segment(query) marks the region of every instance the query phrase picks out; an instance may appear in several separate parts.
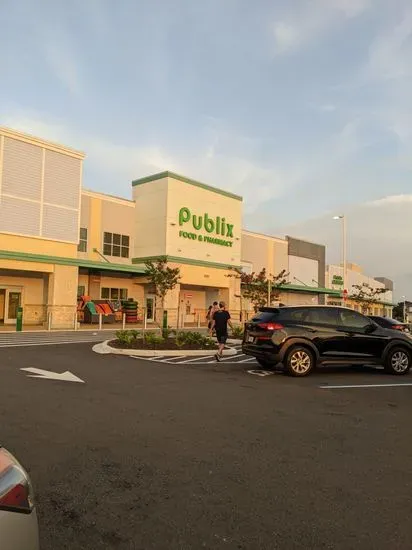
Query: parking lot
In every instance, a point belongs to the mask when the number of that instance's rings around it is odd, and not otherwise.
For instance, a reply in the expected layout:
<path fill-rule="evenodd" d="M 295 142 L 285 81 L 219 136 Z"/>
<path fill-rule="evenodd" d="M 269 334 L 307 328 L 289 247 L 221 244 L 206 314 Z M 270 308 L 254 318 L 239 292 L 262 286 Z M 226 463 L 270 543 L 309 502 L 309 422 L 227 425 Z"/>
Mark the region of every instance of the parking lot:
<path fill-rule="evenodd" d="M 1 349 L 0 439 L 28 468 L 38 496 L 42 550 L 69 549 L 237 549 L 408 549 L 412 547 L 410 512 L 412 445 L 411 441 L 412 377 L 391 377 L 373 369 L 323 369 L 304 379 L 292 379 L 279 372 L 259 373 L 255 363 L 239 356 L 220 363 L 189 359 L 148 361 L 117 356 L 101 356 L 91 352 L 91 343 Z M 23 368 L 74 374 L 84 383 L 50 379 Z"/>

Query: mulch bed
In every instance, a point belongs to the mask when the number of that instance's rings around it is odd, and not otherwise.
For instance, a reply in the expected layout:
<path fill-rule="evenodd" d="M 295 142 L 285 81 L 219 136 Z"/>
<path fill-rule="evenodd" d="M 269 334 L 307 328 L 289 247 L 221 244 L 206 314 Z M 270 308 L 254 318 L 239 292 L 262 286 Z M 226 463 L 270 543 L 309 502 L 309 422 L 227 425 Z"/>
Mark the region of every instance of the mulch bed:
<path fill-rule="evenodd" d="M 143 339 L 138 339 L 129 344 L 122 343 L 117 340 L 113 340 L 109 342 L 109 345 L 114 348 L 121 349 L 154 350 L 206 350 L 204 351 L 212 350 L 216 350 L 217 348 L 216 344 L 212 344 L 208 346 L 200 346 L 197 344 L 185 344 L 181 346 L 177 346 L 175 338 L 171 338 L 159 343 L 154 346 L 151 344 L 146 343 Z"/>

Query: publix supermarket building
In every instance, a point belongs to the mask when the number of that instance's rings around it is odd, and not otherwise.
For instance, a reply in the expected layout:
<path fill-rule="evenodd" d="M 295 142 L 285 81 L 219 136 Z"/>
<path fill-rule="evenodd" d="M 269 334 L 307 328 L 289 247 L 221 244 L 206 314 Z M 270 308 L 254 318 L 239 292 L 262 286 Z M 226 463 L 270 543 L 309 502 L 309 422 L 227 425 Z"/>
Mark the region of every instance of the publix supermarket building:
<path fill-rule="evenodd" d="M 14 325 L 18 307 L 23 306 L 25 324 L 47 325 L 51 328 L 72 328 L 79 318 L 79 300 L 82 295 L 96 302 L 113 302 L 133 298 L 151 322 L 156 314 L 154 290 L 145 277 L 144 261 L 166 257 L 170 265 L 180 267 L 181 283 L 167 296 L 165 306 L 175 316 L 181 315 L 184 323 L 196 323 L 214 300 L 224 300 L 233 313 L 250 310 L 250 304 L 241 298 L 239 279 L 232 276 L 235 268 L 251 272 L 266 268 L 268 273 L 277 274 L 283 270 L 289 273 L 288 282 L 282 289 L 279 299 L 283 304 L 305 304 L 340 303 L 342 290 L 336 277 L 326 284 L 325 246 L 289 237 L 281 238 L 255 233 L 242 229 L 242 197 L 170 172 L 164 172 L 133 181 L 131 200 L 85 190 L 82 185 L 82 167 L 85 155 L 78 151 L 5 128 L 0 128 L 0 325 Z M 388 294 L 380 308 L 380 313 L 389 313 L 391 298 Z"/>

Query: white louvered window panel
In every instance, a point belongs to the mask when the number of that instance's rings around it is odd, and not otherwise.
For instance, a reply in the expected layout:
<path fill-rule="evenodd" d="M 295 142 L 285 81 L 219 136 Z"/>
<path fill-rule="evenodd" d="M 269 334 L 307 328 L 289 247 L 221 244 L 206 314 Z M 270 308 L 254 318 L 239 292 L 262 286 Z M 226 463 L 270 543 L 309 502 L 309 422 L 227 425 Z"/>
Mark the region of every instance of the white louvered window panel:
<path fill-rule="evenodd" d="M 28 143 L 6 137 L 4 141 L 3 168 L 2 193 L 36 200 L 40 200 L 41 196 L 42 155 L 42 148 Z"/>
<path fill-rule="evenodd" d="M 3 195 L 0 202 L 0 231 L 32 236 L 39 236 L 40 214 L 40 203 L 22 200 L 9 197 Z"/>
<path fill-rule="evenodd" d="M 77 244 L 78 242 L 78 211 L 70 210 L 44 204 L 43 211 L 42 236 L 49 239 L 73 242 Z"/>
<path fill-rule="evenodd" d="M 78 209 L 79 205 L 80 179 L 80 174 L 81 160 L 52 151 L 47 150 L 45 160 L 44 189 L 43 198 L 44 202 Z"/>

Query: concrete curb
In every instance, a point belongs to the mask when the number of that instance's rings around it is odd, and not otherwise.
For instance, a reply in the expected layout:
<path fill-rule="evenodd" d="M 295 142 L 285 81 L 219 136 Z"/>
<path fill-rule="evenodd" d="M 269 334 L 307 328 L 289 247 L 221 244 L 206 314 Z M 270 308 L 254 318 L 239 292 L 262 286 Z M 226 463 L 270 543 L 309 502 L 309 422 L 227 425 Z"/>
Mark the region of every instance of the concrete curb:
<path fill-rule="evenodd" d="M 215 354 L 215 350 L 146 350 L 124 349 L 114 348 L 109 345 L 110 339 L 95 345 L 91 349 L 98 354 L 114 354 L 130 356 L 145 357 L 168 357 L 189 356 L 187 355 L 198 357 Z M 237 350 L 233 348 L 228 348 L 222 353 L 226 356 L 232 356 L 237 354 Z"/>

